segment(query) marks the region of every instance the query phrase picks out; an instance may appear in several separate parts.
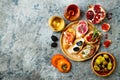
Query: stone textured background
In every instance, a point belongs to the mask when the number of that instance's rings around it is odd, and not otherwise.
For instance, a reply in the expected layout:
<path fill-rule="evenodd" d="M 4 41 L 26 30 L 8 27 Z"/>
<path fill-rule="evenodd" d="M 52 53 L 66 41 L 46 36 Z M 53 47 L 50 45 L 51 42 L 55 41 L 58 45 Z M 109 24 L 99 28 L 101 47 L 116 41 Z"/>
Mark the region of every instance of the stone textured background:
<path fill-rule="evenodd" d="M 120 0 L 0 0 L 0 80 L 120 80 Z M 50 63 L 50 59 L 54 54 L 59 53 L 63 54 L 59 46 L 59 42 L 57 42 L 59 47 L 55 48 L 51 48 L 50 44 L 52 43 L 51 36 L 53 34 L 60 38 L 60 33 L 56 33 L 51 30 L 48 25 L 48 20 L 51 16 L 56 15 L 63 17 L 63 11 L 65 7 L 72 3 L 76 4 L 80 7 L 81 11 L 81 18 L 79 19 L 85 19 L 85 11 L 87 10 L 87 6 L 91 4 L 100 4 L 105 8 L 107 12 L 109 12 L 113 13 L 112 18 L 113 19 L 109 20 L 105 19 L 104 22 L 108 22 L 111 26 L 111 30 L 108 32 L 109 36 L 109 39 L 113 40 L 111 46 L 107 49 L 106 49 L 101 45 L 99 52 L 100 51 L 107 51 L 113 54 L 115 57 L 117 61 L 117 65 L 116 69 L 112 75 L 108 77 L 104 78 L 96 76 L 92 71 L 90 66 L 91 60 L 90 60 L 83 62 L 75 62 L 70 60 L 72 64 L 72 70 L 68 73 L 61 73 L 56 70 Z M 101 30 L 99 26 L 101 25 L 95 25 Z M 71 22 L 67 21 L 66 21 L 67 24 Z M 101 32 L 105 35 L 107 33 Z M 101 43 L 103 42 L 104 38 L 103 39 Z"/>

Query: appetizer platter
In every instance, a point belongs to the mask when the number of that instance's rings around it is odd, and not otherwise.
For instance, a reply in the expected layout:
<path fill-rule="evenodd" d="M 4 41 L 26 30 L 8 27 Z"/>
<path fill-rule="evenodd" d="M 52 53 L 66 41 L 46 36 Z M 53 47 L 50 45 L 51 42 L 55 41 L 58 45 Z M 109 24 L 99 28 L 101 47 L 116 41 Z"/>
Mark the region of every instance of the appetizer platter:
<path fill-rule="evenodd" d="M 89 5 L 88 8 L 85 13 L 86 17 L 86 20 L 79 20 L 80 14 L 80 9 L 77 5 L 73 4 L 71 4 L 65 8 L 64 12 L 64 16 L 66 19 L 67 20 L 72 21 L 66 26 L 65 27 L 65 22 L 63 18 L 58 16 L 53 16 L 48 20 L 49 25 L 54 32 L 60 32 L 61 30 L 60 43 L 60 48 L 67 58 L 66 58 L 61 54 L 55 54 L 51 59 L 51 64 L 59 71 L 63 73 L 66 73 L 70 71 L 72 67 L 72 65 L 69 59 L 76 61 L 82 62 L 92 58 L 91 67 L 93 72 L 98 76 L 105 77 L 110 75 L 115 69 L 116 65 L 116 61 L 114 57 L 111 53 L 105 52 L 99 52 L 99 49 L 101 45 L 101 38 L 104 37 L 105 37 L 105 39 L 103 43 L 102 42 L 103 47 L 107 49 L 111 44 L 113 42 L 109 39 L 108 38 L 108 34 L 104 35 L 103 36 L 102 31 L 104 32 L 107 33 L 110 29 L 110 24 L 106 22 L 103 22 L 101 26 L 101 31 L 99 31 L 95 25 L 100 23 L 108 16 L 106 13 L 106 12 L 102 6 L 98 4 L 93 5 Z M 58 40 L 58 38 L 52 34 L 51 39 L 53 42 L 51 45 L 52 48 L 56 48 L 57 46 L 56 40 L 57 42 Z"/>
<path fill-rule="evenodd" d="M 95 28 L 95 26 L 88 22 L 84 20 L 79 20 L 81 21 L 75 21 L 69 24 L 64 30 L 61 35 L 60 41 L 60 45 L 63 52 L 66 56 L 72 60 L 77 61 L 83 61 L 87 60 L 91 58 L 95 55 L 98 50 L 100 46 L 100 42 L 102 34 Z"/>
<path fill-rule="evenodd" d="M 97 54 L 96 54 L 92 60 L 91 67 L 94 73 L 99 76 L 106 77 L 104 76 L 109 76 L 111 73 L 112 75 L 112 73 L 114 70 L 116 66 L 116 61 L 113 55 L 107 52 L 101 52 Z"/>

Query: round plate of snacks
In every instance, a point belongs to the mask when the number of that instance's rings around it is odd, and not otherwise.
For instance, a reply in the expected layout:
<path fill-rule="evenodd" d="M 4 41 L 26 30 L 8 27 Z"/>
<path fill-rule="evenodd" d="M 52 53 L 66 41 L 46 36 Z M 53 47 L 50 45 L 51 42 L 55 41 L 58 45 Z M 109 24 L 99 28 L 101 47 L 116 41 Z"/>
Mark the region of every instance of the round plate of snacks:
<path fill-rule="evenodd" d="M 76 21 L 69 24 L 64 30 L 61 35 L 60 44 L 61 44 L 61 48 L 65 55 L 69 58 L 75 61 L 84 61 L 89 59 L 94 56 L 97 51 L 98 51 L 100 44 L 101 37 L 102 35 L 93 25 L 88 22 L 84 20 L 79 20 L 81 21 Z"/>
<path fill-rule="evenodd" d="M 112 41 L 108 39 L 108 35 L 103 35 L 102 32 L 103 30 L 103 32 L 107 33 L 110 29 L 110 24 L 106 22 L 103 22 L 100 28 L 101 28 L 102 31 L 99 30 L 98 31 L 96 23 L 97 24 L 101 23 L 105 18 L 107 15 L 105 10 L 101 5 L 97 4 L 93 5 L 89 5 L 88 8 L 85 13 L 86 19 L 87 20 L 80 19 L 80 14 L 81 10 L 80 9 L 77 5 L 73 4 L 69 4 L 64 10 L 64 17 L 67 18 L 65 19 L 70 21 L 70 23 L 69 24 L 65 26 L 65 21 L 62 17 L 56 16 L 51 17 L 49 20 L 49 25 L 52 29 L 52 30 L 56 32 L 60 32 L 61 30 L 60 43 L 60 47 L 63 53 L 66 57 L 59 53 L 55 54 L 51 59 L 51 64 L 59 71 L 63 73 L 66 73 L 70 71 L 72 67 L 70 60 L 82 62 L 88 60 L 92 58 L 91 67 L 93 72 L 98 76 L 104 77 L 108 76 L 114 72 L 116 66 L 116 62 L 115 58 L 111 53 L 107 52 L 99 52 L 99 49 L 101 45 L 101 40 L 103 36 L 105 36 L 105 38 L 102 45 L 104 46 L 101 46 L 107 49 L 110 45 L 112 42 Z M 58 41 L 58 39 L 56 36 L 52 36 L 51 38 L 53 41 L 54 42 L 50 45 L 54 48 L 58 46 L 57 45 L 56 41 Z"/>

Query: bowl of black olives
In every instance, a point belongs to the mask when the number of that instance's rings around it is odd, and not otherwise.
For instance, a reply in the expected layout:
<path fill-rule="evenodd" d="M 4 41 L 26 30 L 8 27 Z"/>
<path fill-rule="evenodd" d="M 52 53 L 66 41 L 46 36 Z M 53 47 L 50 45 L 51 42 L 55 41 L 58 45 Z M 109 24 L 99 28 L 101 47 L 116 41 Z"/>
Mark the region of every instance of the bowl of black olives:
<path fill-rule="evenodd" d="M 98 76 L 105 77 L 111 75 L 115 69 L 116 65 L 116 61 L 114 57 L 111 53 L 105 52 L 99 52 L 101 53 L 97 53 L 93 58 L 91 63 L 91 67 L 94 73 Z"/>

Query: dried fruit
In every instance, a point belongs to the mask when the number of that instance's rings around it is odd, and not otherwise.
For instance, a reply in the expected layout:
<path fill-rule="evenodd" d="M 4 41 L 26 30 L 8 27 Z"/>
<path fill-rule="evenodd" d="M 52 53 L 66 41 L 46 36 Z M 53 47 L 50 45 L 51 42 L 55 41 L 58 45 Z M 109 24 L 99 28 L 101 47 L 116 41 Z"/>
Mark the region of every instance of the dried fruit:
<path fill-rule="evenodd" d="M 74 51 L 79 51 L 81 49 L 78 47 L 73 48 Z"/>
<path fill-rule="evenodd" d="M 52 42 L 54 43 L 51 43 L 51 47 L 55 47 L 53 48 L 57 47 L 57 43 L 56 42 Z"/>
<path fill-rule="evenodd" d="M 53 41 L 58 41 L 58 38 L 56 36 L 52 35 L 51 38 Z"/>
<path fill-rule="evenodd" d="M 81 46 L 83 42 L 81 41 L 80 41 L 76 43 L 78 46 Z"/>

